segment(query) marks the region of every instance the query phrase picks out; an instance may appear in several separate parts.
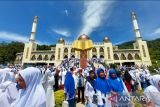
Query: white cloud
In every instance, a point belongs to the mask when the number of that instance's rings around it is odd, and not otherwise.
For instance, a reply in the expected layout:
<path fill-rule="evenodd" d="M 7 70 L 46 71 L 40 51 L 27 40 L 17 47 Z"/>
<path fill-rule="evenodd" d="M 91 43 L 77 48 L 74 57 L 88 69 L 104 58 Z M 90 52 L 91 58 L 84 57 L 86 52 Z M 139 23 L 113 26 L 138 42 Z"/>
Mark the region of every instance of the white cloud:
<path fill-rule="evenodd" d="M 160 34 L 160 28 L 157 28 L 153 33 L 153 34 L 157 34 L 155 35 Z"/>
<path fill-rule="evenodd" d="M 0 31 L 0 39 L 10 41 L 15 41 L 24 42 L 28 42 L 28 38 L 22 35 L 14 33 L 4 31 Z"/>
<path fill-rule="evenodd" d="M 158 28 L 154 30 L 151 34 L 146 36 L 147 39 L 152 40 L 157 39 L 155 38 L 160 38 L 160 28 Z"/>
<path fill-rule="evenodd" d="M 43 41 L 36 41 L 37 44 L 42 45 L 49 45 L 51 44 L 45 41 L 41 42 Z"/>
<path fill-rule="evenodd" d="M 117 42 L 112 45 L 119 45 L 126 42 L 129 42 L 125 40 L 123 41 Z"/>
<path fill-rule="evenodd" d="M 24 43 L 29 42 L 29 37 L 30 36 L 26 37 L 23 35 L 22 35 L 15 33 L 3 31 L 0 31 L 0 39 L 6 41 L 16 41 L 23 42 Z M 44 44 L 48 44 L 48 42 L 43 41 L 45 42 L 37 41 L 36 42 L 36 43 L 41 45 Z"/>
<path fill-rule="evenodd" d="M 102 23 L 103 25 L 102 20 L 104 17 L 105 19 L 109 16 L 108 12 L 109 14 L 109 9 L 110 5 L 114 2 L 113 1 L 109 1 L 105 0 L 107 1 L 86 1 L 84 2 L 85 10 L 85 11 L 82 18 L 83 18 L 82 20 L 83 22 L 82 29 L 81 29 L 79 34 L 78 36 L 82 34 L 86 34 L 88 35 L 94 31 L 94 29 L 98 27 L 99 27 Z"/>
<path fill-rule="evenodd" d="M 68 37 L 71 35 L 69 31 L 62 29 L 52 29 L 53 32 L 63 36 Z"/>
<path fill-rule="evenodd" d="M 69 15 L 68 12 L 68 10 L 66 8 L 64 11 L 67 16 Z"/>

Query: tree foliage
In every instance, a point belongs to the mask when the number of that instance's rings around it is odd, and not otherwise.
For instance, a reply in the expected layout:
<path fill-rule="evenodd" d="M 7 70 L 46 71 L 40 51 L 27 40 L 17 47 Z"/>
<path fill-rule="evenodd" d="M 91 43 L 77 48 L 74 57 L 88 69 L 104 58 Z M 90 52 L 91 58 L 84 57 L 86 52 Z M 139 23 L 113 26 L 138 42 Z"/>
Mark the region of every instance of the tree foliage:
<path fill-rule="evenodd" d="M 55 45 L 37 45 L 37 50 L 51 50 L 51 47 L 55 47 Z"/>
<path fill-rule="evenodd" d="M 15 42 L 7 43 L 4 42 L 0 43 L 0 64 L 2 64 L 13 63 L 16 57 L 16 53 L 21 52 L 23 52 L 24 47 L 24 43 L 19 42 Z M 160 39 L 155 39 L 157 40 L 147 41 L 147 42 L 149 50 L 150 55 L 152 62 L 153 65 L 156 66 L 160 66 Z M 119 45 L 117 46 L 121 49 L 133 49 L 133 41 L 129 41 L 131 42 L 126 42 Z M 50 47 L 55 47 L 55 45 L 38 45 L 37 48 L 37 50 L 49 50 L 52 48 Z"/>
<path fill-rule="evenodd" d="M 13 63 L 16 57 L 16 53 L 21 52 L 23 51 L 24 45 L 23 43 L 19 42 L 12 42 L 10 43 L 1 43 L 0 46 L 0 64 L 2 64 Z"/>
<path fill-rule="evenodd" d="M 23 52 L 24 48 L 24 43 L 20 42 L 13 42 L 9 43 L 3 42 L 1 43 L 0 44 L 0 64 L 14 63 L 13 62 L 15 61 L 16 55 L 17 53 L 22 52 Z M 52 46 L 53 47 L 56 45 L 38 45 L 37 48 L 37 50 L 50 50 Z"/>

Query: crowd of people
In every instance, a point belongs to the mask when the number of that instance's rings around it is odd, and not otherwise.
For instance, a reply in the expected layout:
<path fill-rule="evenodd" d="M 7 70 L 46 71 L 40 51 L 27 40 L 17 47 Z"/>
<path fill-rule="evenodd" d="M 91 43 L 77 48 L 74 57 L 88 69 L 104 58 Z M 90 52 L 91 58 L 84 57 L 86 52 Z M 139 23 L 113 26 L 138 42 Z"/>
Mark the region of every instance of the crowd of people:
<path fill-rule="evenodd" d="M 134 103 L 130 100 L 128 100 L 125 103 L 115 98 L 123 96 L 127 96 L 127 97 L 131 96 L 139 90 L 143 90 L 143 94 L 146 100 L 142 104 L 142 106 L 147 107 L 160 107 L 160 74 L 151 75 L 147 67 L 143 65 L 140 67 L 136 65 L 131 67 L 123 66 L 116 66 L 112 64 L 105 67 L 99 63 L 103 60 L 93 59 L 88 60 L 88 66 L 85 70 L 79 67 L 79 59 L 71 59 L 65 59 L 58 67 L 52 66 L 44 66 L 28 67 L 26 68 L 10 66 L 7 68 L 0 69 L 0 107 L 56 107 L 54 92 L 58 90 L 64 90 L 64 94 L 65 98 L 64 101 L 68 101 L 67 102 L 68 107 L 76 107 L 76 103 L 81 103 L 87 107 L 135 107 Z M 98 66 L 94 66 L 93 62 L 99 64 Z M 65 107 L 65 103 L 61 105 Z"/>

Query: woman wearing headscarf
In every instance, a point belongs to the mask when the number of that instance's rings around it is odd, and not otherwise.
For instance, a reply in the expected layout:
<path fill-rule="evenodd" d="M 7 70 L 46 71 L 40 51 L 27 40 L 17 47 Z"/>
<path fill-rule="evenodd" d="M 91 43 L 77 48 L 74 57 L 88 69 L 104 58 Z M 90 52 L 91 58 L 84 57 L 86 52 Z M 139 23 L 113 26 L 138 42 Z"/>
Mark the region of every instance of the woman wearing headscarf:
<path fill-rule="evenodd" d="M 0 72 L 0 106 L 3 107 L 10 107 L 13 102 L 15 101 L 18 94 L 18 91 L 16 87 L 16 83 L 15 83 L 12 81 L 12 77 L 9 72 L 3 69 L 1 69 Z"/>
<path fill-rule="evenodd" d="M 45 90 L 46 96 L 46 107 L 54 107 L 55 106 L 55 102 L 54 95 L 53 87 L 55 83 L 55 81 L 53 73 L 54 72 L 50 72 L 52 71 L 48 68 L 45 73 L 42 80 L 42 83 Z"/>
<path fill-rule="evenodd" d="M 57 68 L 55 71 L 54 78 L 55 76 L 55 82 L 54 89 L 56 92 L 59 88 L 59 77 L 60 79 L 59 72 L 60 72 Z"/>
<path fill-rule="evenodd" d="M 110 97 L 111 89 L 110 85 L 109 84 L 108 80 L 106 80 L 105 73 L 103 69 L 99 68 L 97 71 L 97 75 L 95 88 L 96 90 L 98 101 L 97 105 L 99 106 L 97 107 L 111 107 L 111 101 L 108 100 L 108 97 Z"/>
<path fill-rule="evenodd" d="M 62 68 L 62 88 L 64 88 L 64 84 L 65 78 L 67 71 L 65 68 Z"/>
<path fill-rule="evenodd" d="M 112 93 L 116 95 L 118 96 L 116 97 L 124 95 L 128 95 L 128 93 L 127 89 L 124 84 L 121 78 L 117 77 L 116 70 L 114 69 L 110 69 L 109 72 L 109 77 L 108 81 L 111 87 Z M 126 103 L 124 103 L 117 100 L 117 101 L 112 103 L 113 106 L 125 106 L 129 104 L 129 103 L 124 102 Z"/>
<path fill-rule="evenodd" d="M 73 76 L 72 77 L 74 70 L 73 66 L 72 68 L 69 69 L 71 70 L 66 73 L 66 76 L 64 84 L 65 98 L 66 96 L 65 100 L 67 100 L 69 105 L 69 107 L 75 107 L 75 84 Z"/>
<path fill-rule="evenodd" d="M 11 79 L 9 79 L 13 82 L 16 82 L 15 78 L 16 70 L 16 69 L 11 68 L 13 69 L 9 68 L 4 68 L 3 70 L 8 72 L 10 75 Z"/>
<path fill-rule="evenodd" d="M 42 75 L 41 76 L 41 71 L 37 68 L 31 67 L 29 67 L 23 70 L 19 71 L 19 75 L 18 82 L 20 89 L 18 94 L 19 94 L 16 100 L 16 102 L 11 106 L 16 107 L 46 107 L 46 101 L 45 92 L 43 87 L 41 83 Z"/>
<path fill-rule="evenodd" d="M 89 73 L 89 78 L 88 76 L 87 81 L 85 87 L 85 97 L 87 102 L 86 106 L 89 107 L 97 107 L 97 105 L 93 103 L 93 95 L 96 94 L 95 85 L 95 73 L 92 69 Z"/>
<path fill-rule="evenodd" d="M 127 70 L 126 70 L 124 74 L 124 82 L 126 87 L 129 93 L 130 92 L 132 91 L 132 83 L 131 85 L 132 81 L 132 78 L 130 74 L 129 74 Z"/>
<path fill-rule="evenodd" d="M 114 69 L 110 69 L 109 72 L 109 79 L 108 80 L 111 86 L 112 91 L 116 92 L 117 93 L 122 94 L 124 90 L 123 84 L 121 78 L 118 78 L 116 72 L 116 70 Z"/>
<path fill-rule="evenodd" d="M 144 95 L 146 96 L 146 103 L 145 107 L 160 107 L 160 75 L 155 75 L 151 76 L 149 80 L 150 80 L 150 85 L 147 87 L 146 88 L 144 91 Z"/>

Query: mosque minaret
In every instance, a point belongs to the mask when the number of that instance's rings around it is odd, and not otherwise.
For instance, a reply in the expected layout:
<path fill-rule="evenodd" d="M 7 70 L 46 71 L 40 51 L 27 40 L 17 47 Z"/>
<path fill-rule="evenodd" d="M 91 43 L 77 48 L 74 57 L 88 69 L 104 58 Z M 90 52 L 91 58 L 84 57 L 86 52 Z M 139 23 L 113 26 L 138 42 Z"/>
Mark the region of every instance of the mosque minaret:
<path fill-rule="evenodd" d="M 38 16 L 35 16 L 34 19 L 32 26 L 31 36 L 30 37 L 29 41 L 35 41 L 35 37 L 37 26 Z"/>
<path fill-rule="evenodd" d="M 133 12 L 131 14 L 131 20 L 133 25 L 133 29 L 135 34 L 135 41 L 133 44 L 133 48 L 129 49 L 118 49 L 118 46 L 113 45 L 108 37 L 104 37 L 104 39 L 100 42 L 95 42 L 91 40 L 90 40 L 92 44 L 93 44 L 91 48 L 85 52 L 87 60 L 88 59 L 94 59 L 92 58 L 102 59 L 107 64 L 115 63 L 116 64 L 120 65 L 135 64 L 140 65 L 144 64 L 149 66 L 152 65 L 148 49 L 147 42 L 143 40 L 142 39 L 139 28 L 137 19 L 136 14 L 137 13 Z M 81 42 L 75 42 L 76 40 L 71 43 L 67 43 L 63 38 L 61 38 L 57 41 L 56 45 L 49 50 L 37 50 L 37 46 L 35 38 L 36 34 L 37 24 L 38 18 L 39 17 L 35 16 L 33 21 L 31 33 L 28 43 L 25 43 L 24 50 L 23 52 L 17 54 L 15 62 L 15 64 L 24 65 L 33 65 L 31 64 L 40 65 L 45 65 L 43 64 L 50 65 L 58 65 L 65 59 L 71 58 L 75 58 L 80 59 L 81 55 L 79 51 L 75 50 L 78 48 L 74 43 L 80 44 L 79 43 Z M 87 35 L 84 34 L 79 36 L 80 37 L 90 38 Z M 84 47 L 85 46 L 80 46 L 80 47 Z"/>

